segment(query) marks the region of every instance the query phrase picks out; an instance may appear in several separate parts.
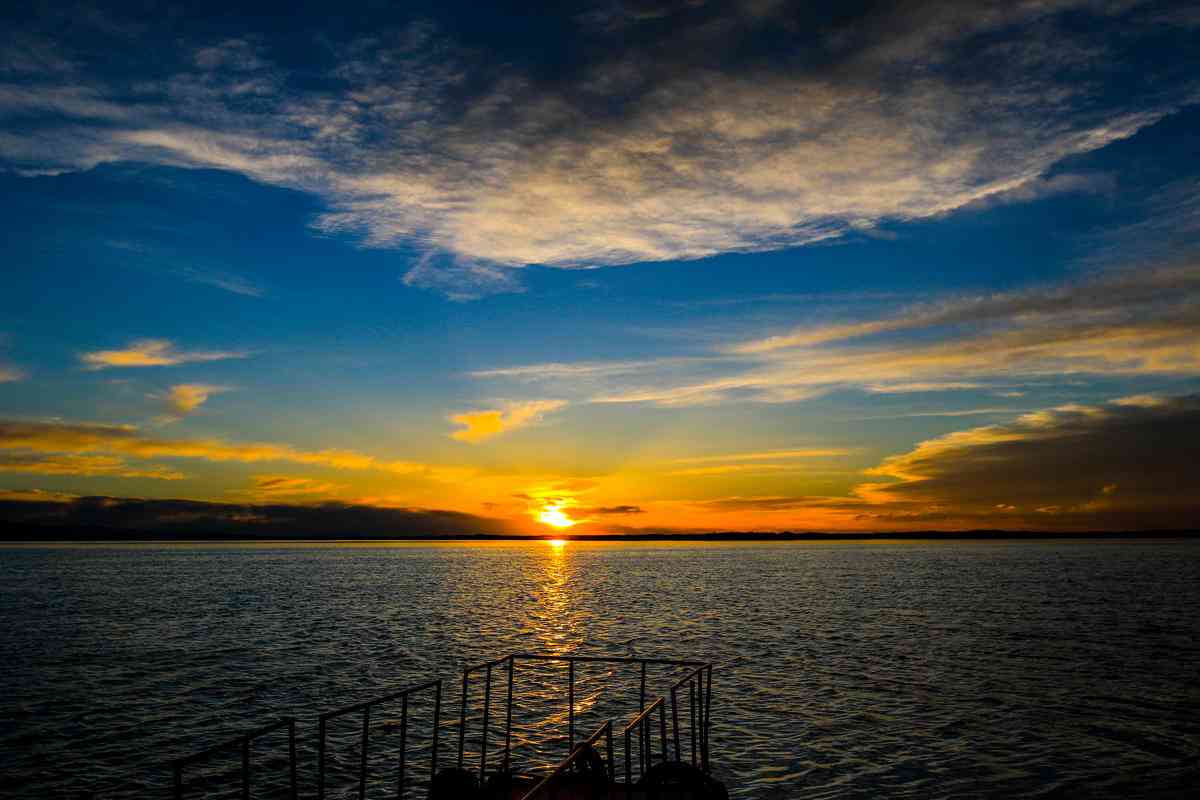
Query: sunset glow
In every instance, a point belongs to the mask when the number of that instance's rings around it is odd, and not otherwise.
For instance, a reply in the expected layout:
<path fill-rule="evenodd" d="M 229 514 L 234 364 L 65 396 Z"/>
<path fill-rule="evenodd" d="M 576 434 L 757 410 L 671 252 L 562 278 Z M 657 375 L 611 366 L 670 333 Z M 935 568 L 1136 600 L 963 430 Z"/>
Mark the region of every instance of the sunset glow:
<path fill-rule="evenodd" d="M 0 197 L 6 213 L 0 317 L 0 518 L 22 525 L 253 536 L 519 535 L 814 531 L 1173 529 L 1194 526 L 1200 512 L 1194 433 L 1200 420 L 1200 238 L 1197 81 L 1187 55 L 1200 50 L 1194 15 L 1152 14 L 1140 4 L 921 5 L 871 4 L 832 14 L 796 3 L 616 5 L 513 16 L 500 4 L 377 4 L 328 31 L 327 17 L 192 13 L 187 20 L 109 5 L 85 15 L 20 4 L 0 45 Z"/>
<path fill-rule="evenodd" d="M 538 514 L 538 520 L 543 523 L 552 527 L 562 529 L 568 528 L 577 524 L 577 521 L 572 519 L 558 506 L 549 506 L 542 509 Z"/>

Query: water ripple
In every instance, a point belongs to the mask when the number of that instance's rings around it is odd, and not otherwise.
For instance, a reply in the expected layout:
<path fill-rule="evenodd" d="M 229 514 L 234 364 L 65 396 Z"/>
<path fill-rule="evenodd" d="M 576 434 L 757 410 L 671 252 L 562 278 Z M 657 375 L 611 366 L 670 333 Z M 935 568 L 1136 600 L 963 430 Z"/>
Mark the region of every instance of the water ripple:
<path fill-rule="evenodd" d="M 305 786 L 316 713 L 363 700 L 437 674 L 451 680 L 461 668 L 514 650 L 708 658 L 715 660 L 713 748 L 718 772 L 740 798 L 974 797 L 1173 797 L 1200 783 L 1200 622 L 1200 546 L 1188 543 L 981 543 L 819 544 L 449 544 L 336 547 L 260 545 L 0 548 L 0 776 L 0 795 L 71 797 L 92 789 L 112 798 L 158 796 L 167 786 L 166 762 L 285 713 L 298 716 Z M 550 764 L 565 750 L 565 668 L 521 664 L 513 735 L 518 765 Z M 579 730 L 589 731 L 610 715 L 622 719 L 636 707 L 636 670 L 581 666 L 578 676 Z M 372 796 L 384 797 L 397 743 L 397 709 L 382 709 L 372 723 Z M 331 776 L 351 776 L 358 763 L 356 722 L 333 731 Z M 282 787 L 284 765 L 264 742 L 256 776 Z M 219 790 L 231 781 L 228 763 L 197 774 L 197 784 Z M 409 747 L 428 753 L 429 739 L 414 731 Z M 456 752 L 456 729 L 444 732 L 443 753 Z M 666 687 L 670 674 L 652 673 L 652 693 Z M 412 710 L 416 732 L 430 713 L 418 704 Z M 478 713 L 465 751 L 478 752 Z"/>

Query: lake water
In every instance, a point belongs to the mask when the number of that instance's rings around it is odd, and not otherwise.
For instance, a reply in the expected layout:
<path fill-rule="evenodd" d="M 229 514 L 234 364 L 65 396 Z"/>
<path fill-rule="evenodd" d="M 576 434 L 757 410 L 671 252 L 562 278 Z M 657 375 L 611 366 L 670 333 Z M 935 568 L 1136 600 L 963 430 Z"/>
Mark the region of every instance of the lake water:
<path fill-rule="evenodd" d="M 373 545 L 156 545 L 0 548 L 0 793 L 7 797 L 163 797 L 170 787 L 165 762 L 287 713 L 298 717 L 304 796 L 308 795 L 316 714 L 433 677 L 447 678 L 446 717 L 457 718 L 456 680 L 462 666 L 517 651 L 711 659 L 714 663 L 712 750 L 715 770 L 738 798 L 1017 797 L 1174 797 L 1200 782 L 1200 544 L 1191 542 L 725 543 L 460 543 Z M 580 731 L 586 733 L 636 699 L 636 672 L 580 669 Z M 516 735 L 515 764 L 545 764 L 563 755 L 562 727 L 523 723 Z M 562 675 L 549 668 L 522 675 L 532 696 L 520 713 L 559 707 L 566 696 Z M 384 796 L 395 774 L 372 763 L 371 796 Z M 456 733 L 442 738 L 443 759 L 456 756 Z M 259 771 L 264 780 L 278 777 L 277 764 Z M 668 676 L 654 674 L 654 691 Z"/>

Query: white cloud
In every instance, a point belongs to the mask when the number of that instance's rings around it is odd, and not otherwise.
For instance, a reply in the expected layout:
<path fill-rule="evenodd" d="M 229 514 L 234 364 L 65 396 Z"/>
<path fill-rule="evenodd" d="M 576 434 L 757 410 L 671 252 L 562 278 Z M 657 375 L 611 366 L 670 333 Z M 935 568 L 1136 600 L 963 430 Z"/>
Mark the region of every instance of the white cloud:
<path fill-rule="evenodd" d="M 919 12 L 873 11 L 859 28 L 827 32 L 818 49 L 837 67 L 768 68 L 761 63 L 725 73 L 652 48 L 623 47 L 619 55 L 580 65 L 579 78 L 552 85 L 442 39 L 426 23 L 339 47 L 339 62 L 329 69 L 322 89 L 294 89 L 287 68 L 270 62 L 249 38 L 207 43 L 194 49 L 191 69 L 122 87 L 77 79 L 66 84 L 47 66 L 38 85 L 0 83 L 0 112 L 29 123 L 0 135 L 0 156 L 15 169 L 36 172 L 86 168 L 106 161 L 138 161 L 233 170 L 265 182 L 321 193 L 332 209 L 315 224 L 325 231 L 361 231 L 368 246 L 415 245 L 425 253 L 405 278 L 462 299 L 520 288 L 506 268 L 532 264 L 572 267 L 697 258 L 732 251 L 765 251 L 871 230 L 882 221 L 929 218 L 979 203 L 1022 201 L 1061 191 L 1106 191 L 1104 177 L 1050 172 L 1062 160 L 1128 137 L 1194 99 L 1195 83 L 1156 81 L 1139 94 L 1103 91 L 1132 67 L 1123 50 L 1147 32 L 1112 10 L 1081 2 L 1007 4 L 967 12 L 955 4 L 924 6 Z M 1121 38 L 1056 26 L 1056 12 L 1117 14 L 1096 29 L 1121 30 Z M 776 25 L 771 11 L 722 23 Z M 466 85 L 491 87 L 462 105 L 455 99 Z M 695 48 L 712 46 L 705 29 L 686 30 Z"/>

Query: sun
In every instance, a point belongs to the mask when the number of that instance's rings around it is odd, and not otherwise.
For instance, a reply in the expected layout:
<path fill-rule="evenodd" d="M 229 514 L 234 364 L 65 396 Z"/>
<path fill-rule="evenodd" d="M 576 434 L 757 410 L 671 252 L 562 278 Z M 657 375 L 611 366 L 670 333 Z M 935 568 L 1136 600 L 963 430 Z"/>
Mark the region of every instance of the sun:
<path fill-rule="evenodd" d="M 577 524 L 577 521 L 570 518 L 563 511 L 561 505 L 548 505 L 541 509 L 537 517 L 539 521 L 552 527 L 560 529 L 565 529 Z"/>

